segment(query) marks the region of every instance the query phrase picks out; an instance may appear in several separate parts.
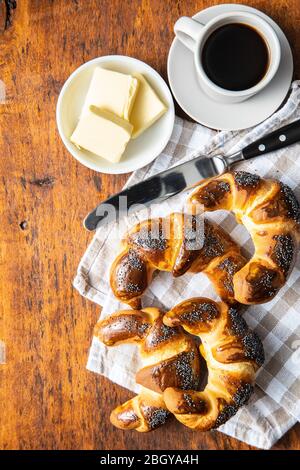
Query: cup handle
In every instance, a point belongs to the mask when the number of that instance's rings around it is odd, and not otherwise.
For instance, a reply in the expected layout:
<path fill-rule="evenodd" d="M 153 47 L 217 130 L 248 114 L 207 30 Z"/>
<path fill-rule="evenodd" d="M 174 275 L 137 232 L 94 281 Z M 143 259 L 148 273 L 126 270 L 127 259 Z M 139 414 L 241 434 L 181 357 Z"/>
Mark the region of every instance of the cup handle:
<path fill-rule="evenodd" d="M 194 52 L 196 44 L 203 29 L 204 25 L 193 19 L 188 17 L 182 17 L 177 20 L 174 26 L 174 31 L 177 38 L 189 49 Z"/>

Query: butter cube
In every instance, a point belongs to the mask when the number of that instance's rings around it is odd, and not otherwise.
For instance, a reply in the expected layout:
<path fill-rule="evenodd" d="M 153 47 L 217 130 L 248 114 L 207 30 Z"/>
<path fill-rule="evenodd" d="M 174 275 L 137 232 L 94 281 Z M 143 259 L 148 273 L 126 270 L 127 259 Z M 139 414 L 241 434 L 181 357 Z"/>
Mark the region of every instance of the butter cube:
<path fill-rule="evenodd" d="M 121 158 L 125 150 L 127 144 L 131 136 L 133 126 L 127 121 L 106 110 L 100 109 L 94 106 L 90 106 L 80 118 L 77 126 L 70 139 L 75 145 L 91 152 L 101 157 L 114 163 L 118 162 Z"/>
<path fill-rule="evenodd" d="M 133 75 L 139 80 L 139 87 L 133 108 L 130 117 L 130 121 L 133 126 L 132 138 L 136 138 L 144 131 L 148 128 L 166 112 L 167 108 L 157 95 L 144 77 L 140 74 L 137 73 Z"/>
<path fill-rule="evenodd" d="M 111 112 L 124 119 L 129 120 L 131 111 L 134 103 L 139 84 L 137 78 L 133 77 L 133 76 L 98 67 L 94 71 L 86 97 L 82 112 L 82 116 L 89 111 L 89 107 L 93 105 L 97 107 Z"/>

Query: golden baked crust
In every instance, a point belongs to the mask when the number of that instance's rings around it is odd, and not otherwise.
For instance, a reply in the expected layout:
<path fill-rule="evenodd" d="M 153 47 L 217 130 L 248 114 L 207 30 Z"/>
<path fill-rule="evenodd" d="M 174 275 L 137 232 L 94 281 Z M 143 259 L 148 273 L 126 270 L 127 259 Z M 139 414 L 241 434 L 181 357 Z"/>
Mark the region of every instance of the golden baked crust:
<path fill-rule="evenodd" d="M 206 298 L 193 298 L 179 304 L 166 314 L 155 308 L 140 310 L 125 310 L 117 312 L 106 319 L 98 323 L 95 329 L 95 335 L 108 346 L 130 342 L 138 343 L 143 366 L 137 373 L 136 380 L 142 387 L 141 393 L 115 409 L 111 414 L 111 423 L 122 429 L 135 429 L 141 432 L 150 431 L 163 424 L 172 413 L 182 423 L 192 428 L 204 430 L 215 428 L 227 421 L 241 406 L 247 402 L 253 390 L 256 370 L 261 366 L 264 360 L 263 346 L 256 334 L 249 329 L 246 323 L 234 307 L 221 302 L 217 303 Z M 208 381 L 204 390 L 200 392 L 200 358 L 196 336 L 202 340 L 200 348 L 202 355 L 206 360 L 208 371 Z"/>
<path fill-rule="evenodd" d="M 251 235 L 255 249 L 252 259 L 233 275 L 234 296 L 237 301 L 244 304 L 256 304 L 270 301 L 285 283 L 289 273 L 293 267 L 300 239 L 300 207 L 295 195 L 289 187 L 277 181 L 269 179 L 263 179 L 258 176 L 241 171 L 225 173 L 224 175 L 207 180 L 197 187 L 190 197 L 188 202 L 190 209 L 194 206 L 201 204 L 205 211 L 211 211 L 222 209 L 233 211 L 239 223 L 243 223 Z"/>
<path fill-rule="evenodd" d="M 163 396 L 167 407 L 181 423 L 191 428 L 204 431 L 216 428 L 225 422 L 236 413 L 238 409 L 246 403 L 252 394 L 256 371 L 264 363 L 264 353 L 262 344 L 257 335 L 249 329 L 246 323 L 234 307 L 229 306 L 222 302 L 218 303 L 206 298 L 192 298 L 177 305 L 164 316 L 164 323 L 169 326 L 181 326 L 188 332 L 199 337 L 201 341 L 200 352 L 207 362 L 208 374 L 207 385 L 203 391 L 191 390 L 182 390 L 172 387 L 165 389 Z"/>
<path fill-rule="evenodd" d="M 141 308 L 141 296 L 150 283 L 154 270 L 170 271 L 175 278 L 187 272 L 204 272 L 212 282 L 218 295 L 224 300 L 230 303 L 234 302 L 234 296 L 232 280 L 234 273 L 240 270 L 247 261 L 241 253 L 240 248 L 222 228 L 208 221 L 204 221 L 204 226 L 199 235 L 199 228 L 203 222 L 202 215 L 193 215 L 187 216 L 180 213 L 172 213 L 167 218 L 149 219 L 136 225 L 125 237 L 122 242 L 122 250 L 113 263 L 110 273 L 110 284 L 115 296 L 121 301 L 128 304 L 133 308 Z"/>
<path fill-rule="evenodd" d="M 141 393 L 125 403 L 117 407 L 111 414 L 111 421 L 113 425 L 122 429 L 135 429 L 141 432 L 150 431 L 164 424 L 170 414 L 164 402 L 162 394 L 167 387 L 175 387 L 181 389 L 197 388 L 200 375 L 200 361 L 198 349 L 195 339 L 190 336 L 180 327 L 167 327 L 162 320 L 164 313 L 155 308 L 149 308 L 141 311 L 136 310 L 120 311 L 101 321 L 95 327 L 95 336 L 108 346 L 131 342 L 138 343 L 143 366 L 136 375 L 136 382 L 142 386 Z"/>

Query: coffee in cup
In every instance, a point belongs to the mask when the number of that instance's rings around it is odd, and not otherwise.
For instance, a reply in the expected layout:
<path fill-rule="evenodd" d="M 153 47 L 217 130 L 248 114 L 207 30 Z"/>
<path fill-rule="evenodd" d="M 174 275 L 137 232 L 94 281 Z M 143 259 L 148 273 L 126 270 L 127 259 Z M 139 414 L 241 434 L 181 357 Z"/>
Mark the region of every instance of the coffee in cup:
<path fill-rule="evenodd" d="M 270 57 L 268 45 L 265 40 L 255 28 L 242 23 L 231 23 L 222 26 L 211 33 L 204 44 L 201 59 L 204 71 L 209 79 L 215 84 L 224 89 L 234 91 L 242 91 L 254 87 L 263 79 L 267 72 L 269 65 Z"/>
<path fill-rule="evenodd" d="M 221 14 L 204 25 L 191 18 L 183 17 L 177 21 L 174 28 L 177 38 L 189 49 L 194 53 L 194 61 L 197 74 L 200 84 L 204 91 L 215 100 L 226 103 L 240 102 L 256 94 L 269 84 L 276 73 L 280 62 L 281 53 L 279 40 L 274 30 L 267 21 L 255 14 L 237 11 Z"/>

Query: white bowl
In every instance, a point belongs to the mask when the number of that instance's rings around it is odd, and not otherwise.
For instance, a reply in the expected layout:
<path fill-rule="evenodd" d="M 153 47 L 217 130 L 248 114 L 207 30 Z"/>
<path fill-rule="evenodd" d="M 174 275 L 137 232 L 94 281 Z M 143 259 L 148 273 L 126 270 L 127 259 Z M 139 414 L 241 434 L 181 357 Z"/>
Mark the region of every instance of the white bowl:
<path fill-rule="evenodd" d="M 166 145 L 171 135 L 173 129 L 175 116 L 172 96 L 167 85 L 160 75 L 152 68 L 142 61 L 126 56 L 111 55 L 97 58 L 85 63 L 72 73 L 63 86 L 58 99 L 56 111 L 57 126 L 62 140 L 69 152 L 81 163 L 89 168 L 103 173 L 116 174 L 131 172 L 148 164 L 160 154 Z M 147 130 L 136 139 L 130 141 L 120 162 L 112 163 L 88 151 L 76 147 L 69 139 L 77 124 L 94 69 L 98 66 L 125 73 L 132 73 L 137 72 L 142 73 L 153 88 L 168 107 L 167 112 Z"/>

